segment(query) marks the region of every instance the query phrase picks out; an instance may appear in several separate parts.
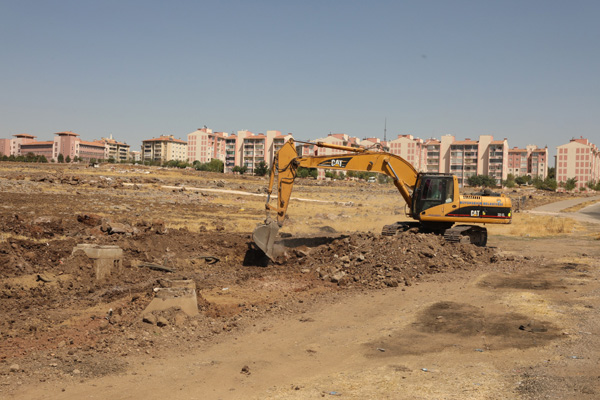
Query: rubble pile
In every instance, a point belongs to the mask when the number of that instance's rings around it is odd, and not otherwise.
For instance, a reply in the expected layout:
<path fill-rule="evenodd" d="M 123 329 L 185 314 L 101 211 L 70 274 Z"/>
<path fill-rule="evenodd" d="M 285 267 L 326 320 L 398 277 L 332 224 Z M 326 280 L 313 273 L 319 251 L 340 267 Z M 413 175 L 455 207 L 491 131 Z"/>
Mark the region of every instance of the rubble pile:
<path fill-rule="evenodd" d="M 289 251 L 290 257 L 285 263 L 293 262 L 305 271 L 314 271 L 321 280 L 333 282 L 340 286 L 364 286 L 372 288 L 395 287 L 402 285 L 407 285 L 427 274 L 441 273 L 449 270 L 470 268 L 497 262 L 499 258 L 493 249 L 478 247 L 468 244 L 448 243 L 439 235 L 405 232 L 395 236 L 384 236 L 367 233 L 357 233 L 334 240 L 329 244 L 312 249 L 305 247 L 300 247 Z"/>

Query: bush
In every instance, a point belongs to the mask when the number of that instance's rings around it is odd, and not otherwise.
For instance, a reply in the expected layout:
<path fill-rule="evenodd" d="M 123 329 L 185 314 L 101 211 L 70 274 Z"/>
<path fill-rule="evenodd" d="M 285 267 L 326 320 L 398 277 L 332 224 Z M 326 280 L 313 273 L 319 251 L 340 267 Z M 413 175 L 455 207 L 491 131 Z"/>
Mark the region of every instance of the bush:
<path fill-rule="evenodd" d="M 546 190 L 555 191 L 558 186 L 558 184 L 555 179 L 548 177 L 547 178 L 543 180 L 538 176 L 536 176 L 532 181 L 533 186 L 537 189 L 542 190 Z"/>
<path fill-rule="evenodd" d="M 564 188 L 568 191 L 575 189 L 577 181 L 577 179 L 575 178 L 569 178 L 565 183 Z"/>
<path fill-rule="evenodd" d="M 265 161 L 260 161 L 254 169 L 254 174 L 259 176 L 263 176 L 267 174 L 269 170 L 269 169 Z"/>
<path fill-rule="evenodd" d="M 305 178 L 312 177 L 316 179 L 318 176 L 318 170 L 315 168 L 311 168 L 299 167 L 297 171 L 297 177 L 301 178 Z"/>
<path fill-rule="evenodd" d="M 472 187 L 480 186 L 485 187 L 493 187 L 497 186 L 497 184 L 496 179 L 490 176 L 486 175 L 473 175 L 475 176 L 470 176 L 467 180 L 468 185 Z"/>
<path fill-rule="evenodd" d="M 211 161 L 207 163 L 202 163 L 196 160 L 193 164 L 194 168 L 199 171 L 218 172 L 224 172 L 224 162 L 218 159 L 211 159 Z"/>
<path fill-rule="evenodd" d="M 532 182 L 532 178 L 530 175 L 526 175 L 524 176 L 520 176 L 515 178 L 515 183 L 519 185 L 519 186 L 527 184 L 529 184 Z"/>

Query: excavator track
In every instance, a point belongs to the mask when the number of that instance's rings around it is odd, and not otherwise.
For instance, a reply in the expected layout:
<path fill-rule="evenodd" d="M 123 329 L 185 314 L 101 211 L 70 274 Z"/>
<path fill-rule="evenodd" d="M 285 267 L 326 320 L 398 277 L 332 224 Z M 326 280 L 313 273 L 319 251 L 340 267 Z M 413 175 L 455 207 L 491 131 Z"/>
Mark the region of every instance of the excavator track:
<path fill-rule="evenodd" d="M 420 226 L 418 223 L 410 222 L 397 222 L 393 224 L 385 225 L 382 229 L 382 235 L 387 236 L 393 236 L 400 232 L 404 232 L 412 228 Z"/>
<path fill-rule="evenodd" d="M 436 229 L 425 229 L 417 223 L 413 222 L 397 222 L 393 224 L 385 225 L 382 229 L 382 236 L 394 236 L 399 233 L 407 231 L 412 228 L 417 228 L 422 232 L 432 232 L 440 234 L 443 233 L 444 239 L 449 242 L 456 243 L 470 243 L 482 247 L 486 245 L 487 241 L 487 229 L 482 227 L 471 225 L 459 225 L 444 230 Z"/>
<path fill-rule="evenodd" d="M 444 235 L 444 239 L 449 242 L 462 243 L 469 243 L 473 244 L 477 246 L 484 247 L 487 242 L 487 229 L 482 227 L 470 225 L 459 225 L 445 230 Z"/>

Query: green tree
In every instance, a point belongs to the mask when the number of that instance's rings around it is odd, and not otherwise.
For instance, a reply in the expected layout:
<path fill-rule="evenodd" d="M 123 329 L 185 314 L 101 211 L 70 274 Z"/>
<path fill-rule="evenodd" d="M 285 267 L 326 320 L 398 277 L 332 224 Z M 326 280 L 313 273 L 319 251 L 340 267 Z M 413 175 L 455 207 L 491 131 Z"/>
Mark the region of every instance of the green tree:
<path fill-rule="evenodd" d="M 114 164 L 115 162 L 115 158 L 112 156 L 111 155 L 108 159 L 108 163 Z"/>
<path fill-rule="evenodd" d="M 519 186 L 531 183 L 532 181 L 532 179 L 530 175 L 523 175 L 525 176 L 520 176 L 515 178 L 515 183 L 519 185 Z"/>
<path fill-rule="evenodd" d="M 194 168 L 199 171 L 220 172 L 220 173 L 224 172 L 224 162 L 218 159 L 212 159 L 210 162 L 206 163 L 194 162 Z M 239 172 L 239 168 L 234 167 L 234 171 L 232 172 Z"/>
<path fill-rule="evenodd" d="M 550 167 L 549 169 L 548 167 L 548 172 L 547 176 L 551 178 L 551 179 L 555 179 L 556 177 L 556 171 L 555 167 Z"/>
<path fill-rule="evenodd" d="M 297 177 L 302 178 L 306 178 L 311 177 L 316 179 L 318 176 L 318 170 L 315 168 L 311 168 L 299 167 L 297 171 Z"/>
<path fill-rule="evenodd" d="M 266 175 L 269 170 L 268 166 L 267 166 L 266 162 L 261 160 L 256 166 L 254 169 L 254 174 L 258 176 L 262 176 Z"/>
<path fill-rule="evenodd" d="M 241 175 L 243 175 L 246 171 L 247 173 L 248 168 L 245 164 L 244 166 L 234 166 L 232 170 L 234 173 L 238 173 Z"/>
<path fill-rule="evenodd" d="M 565 190 L 570 191 L 576 188 L 577 179 L 575 178 L 568 178 L 564 185 Z"/>
<path fill-rule="evenodd" d="M 512 188 L 516 186 L 515 177 L 513 174 L 509 174 L 508 173 L 507 178 L 503 183 L 503 185 L 509 188 Z"/>
<path fill-rule="evenodd" d="M 62 153 L 60 153 L 57 158 L 59 163 L 64 163 L 64 157 Z"/>
<path fill-rule="evenodd" d="M 39 158 L 38 162 L 43 163 L 48 163 L 48 162 L 47 158 L 43 155 L 42 154 Z"/>
<path fill-rule="evenodd" d="M 67 163 L 71 163 L 71 159 L 70 156 L 68 156 L 65 158 L 65 162 Z"/>
<path fill-rule="evenodd" d="M 470 176 L 467 180 L 468 185 L 474 187 L 480 186 L 485 187 L 493 187 L 497 186 L 497 184 L 496 179 L 490 176 L 486 175 L 472 175 L 474 176 Z"/>
<path fill-rule="evenodd" d="M 592 180 L 591 180 L 587 182 L 586 185 L 588 188 L 593 190 L 595 186 L 595 182 Z"/>

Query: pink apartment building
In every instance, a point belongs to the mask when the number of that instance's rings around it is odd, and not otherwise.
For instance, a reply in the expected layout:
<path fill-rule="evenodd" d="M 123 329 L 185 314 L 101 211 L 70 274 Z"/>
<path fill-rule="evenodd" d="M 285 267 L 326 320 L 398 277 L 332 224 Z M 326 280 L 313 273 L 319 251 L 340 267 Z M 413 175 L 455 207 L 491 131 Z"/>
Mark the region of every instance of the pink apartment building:
<path fill-rule="evenodd" d="M 418 170 L 422 170 L 424 151 L 423 153 L 424 143 L 422 139 L 416 139 L 411 135 L 399 135 L 396 139 L 391 140 L 386 143 L 386 147 L 388 147 L 390 153 L 397 155 L 408 161 L 410 163 Z"/>
<path fill-rule="evenodd" d="M 17 156 L 32 153 L 36 155 L 43 155 L 49 160 L 57 161 L 60 153 L 65 159 L 69 157 L 72 159 L 79 157 L 87 161 L 92 158 L 99 159 L 106 159 L 106 148 L 105 143 L 98 141 L 89 142 L 81 140 L 76 133 L 70 132 L 58 132 L 52 141 L 38 141 L 35 136 L 27 134 L 22 134 L 14 135 L 15 139 L 3 139 L 4 147 L 8 143 L 10 154 Z"/>
<path fill-rule="evenodd" d="M 573 139 L 568 143 L 557 147 L 556 174 L 556 178 L 559 183 L 564 182 L 571 178 L 577 179 L 576 188 L 582 188 L 586 187 L 587 182 L 592 182 L 597 183 L 600 178 L 600 153 L 597 146 L 591 143 L 586 139 L 581 137 L 578 139 Z"/>
<path fill-rule="evenodd" d="M 540 149 L 533 145 L 528 145 L 524 150 L 516 147 L 508 150 L 508 173 L 514 175 L 515 177 L 528 175 L 534 177 L 539 177 L 544 180 L 547 176 L 548 166 L 548 148 Z"/>

